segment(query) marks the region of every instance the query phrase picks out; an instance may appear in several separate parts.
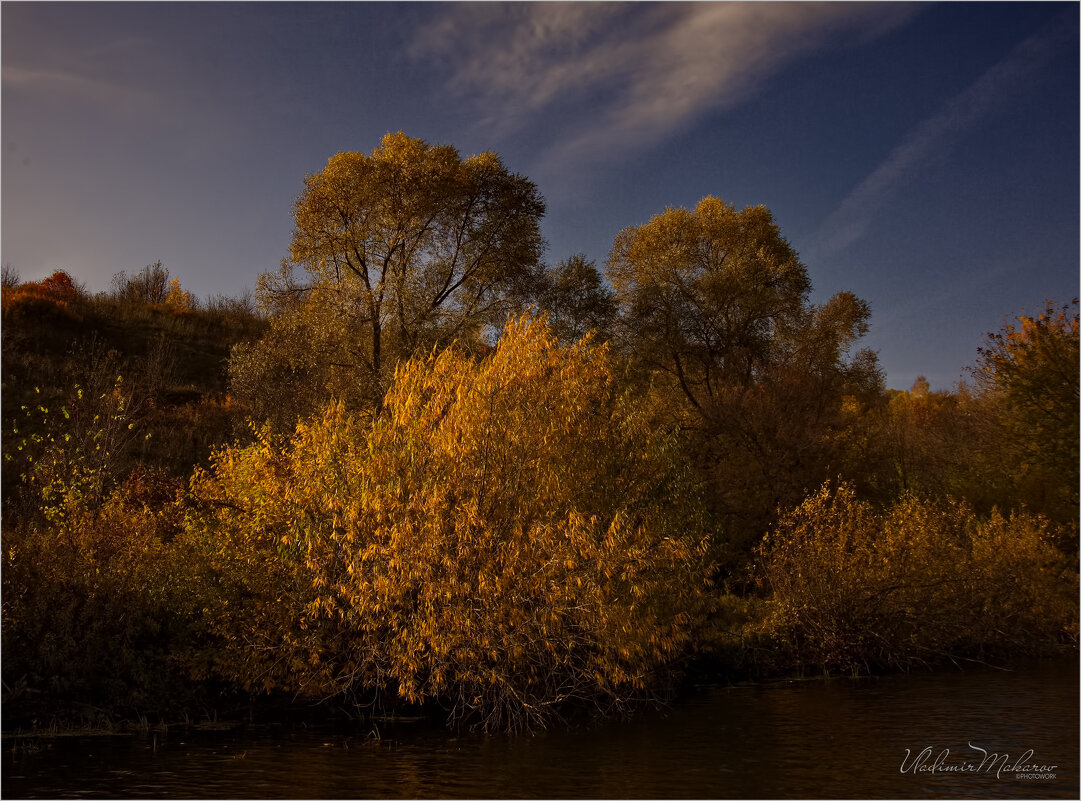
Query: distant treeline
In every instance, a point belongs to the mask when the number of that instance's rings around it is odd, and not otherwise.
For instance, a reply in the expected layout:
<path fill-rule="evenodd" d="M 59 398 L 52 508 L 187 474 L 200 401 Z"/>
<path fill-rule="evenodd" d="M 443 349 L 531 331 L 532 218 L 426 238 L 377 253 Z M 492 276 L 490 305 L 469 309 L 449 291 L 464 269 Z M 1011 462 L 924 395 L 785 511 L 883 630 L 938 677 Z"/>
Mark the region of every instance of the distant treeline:
<path fill-rule="evenodd" d="M 808 273 L 764 206 L 738 209 L 709 196 L 691 210 L 671 208 L 618 234 L 603 272 L 584 255 L 545 265 L 539 223 L 546 207 L 535 186 L 489 153 L 463 159 L 455 149 L 391 133 L 373 153 L 340 153 L 306 182 L 295 206 L 291 256 L 248 297 L 196 300 L 160 262 L 114 279 L 111 291 L 92 295 L 64 271 L 30 283 L 5 270 L 3 285 L 3 680 L 5 728 L 199 715 L 235 699 L 269 695 L 374 709 L 434 705 L 452 722 L 495 730 L 535 729 L 583 710 L 615 715 L 668 693 L 689 668 L 745 676 L 800 672 L 893 670 L 1076 649 L 1078 634 L 1078 310 L 1052 304 L 987 336 L 965 385 L 935 393 L 922 378 L 908 391 L 886 390 L 875 354 L 858 346 L 871 321 L 869 305 L 846 291 L 812 305 Z"/>

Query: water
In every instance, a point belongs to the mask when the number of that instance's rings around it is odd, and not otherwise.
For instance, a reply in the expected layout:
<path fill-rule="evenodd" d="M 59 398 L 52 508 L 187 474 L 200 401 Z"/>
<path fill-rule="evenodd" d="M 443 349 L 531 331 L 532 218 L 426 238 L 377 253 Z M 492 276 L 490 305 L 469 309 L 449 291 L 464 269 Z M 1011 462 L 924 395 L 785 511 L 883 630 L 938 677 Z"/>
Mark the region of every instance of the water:
<path fill-rule="evenodd" d="M 1077 659 L 1022 666 L 1009 672 L 987 669 L 870 679 L 791 682 L 760 686 L 708 687 L 664 711 L 643 714 L 628 723 L 608 723 L 531 737 L 458 736 L 424 723 L 380 723 L 380 740 L 370 737 L 371 724 L 350 731 L 261 729 L 244 732 L 169 731 L 165 736 L 60 738 L 31 753 L 4 740 L 2 797 L 409 798 L 567 798 L 745 798 L 768 797 L 905 798 L 944 797 L 1077 798 L 1079 793 L 1079 683 Z M 1054 766 L 1054 778 L 1019 778 L 1007 770 L 960 773 L 929 770 L 938 757 L 948 766 L 980 762 L 969 743 L 1008 756 L 1011 764 L 1031 749 L 1030 763 Z M 912 760 L 927 748 L 932 749 L 922 771 L 912 770 Z"/>

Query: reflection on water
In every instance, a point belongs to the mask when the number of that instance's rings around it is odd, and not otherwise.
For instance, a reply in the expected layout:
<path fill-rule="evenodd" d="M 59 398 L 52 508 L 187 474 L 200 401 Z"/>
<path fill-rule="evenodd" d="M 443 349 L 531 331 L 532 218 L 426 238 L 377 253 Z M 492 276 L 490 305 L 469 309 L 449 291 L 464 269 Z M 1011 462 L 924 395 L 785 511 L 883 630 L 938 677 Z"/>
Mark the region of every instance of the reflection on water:
<path fill-rule="evenodd" d="M 1003 671 L 986 669 L 927 675 L 705 688 L 667 711 L 641 715 L 633 721 L 525 738 L 459 736 L 422 724 L 383 725 L 381 741 L 365 738 L 371 726 L 345 734 L 313 731 L 224 733 L 169 732 L 167 736 L 61 739 L 37 753 L 16 752 L 4 741 L 2 797 L 230 797 L 234 798 L 495 797 L 714 797 L 968 797 L 1077 798 L 1079 790 L 1078 661 L 1066 660 Z M 936 757 L 953 766 L 979 758 L 968 743 L 1018 759 L 1031 748 L 1030 762 L 1056 765 L 1054 779 L 1017 779 L 1013 774 L 930 772 Z M 900 769 L 928 746 L 934 753 L 921 772 Z"/>

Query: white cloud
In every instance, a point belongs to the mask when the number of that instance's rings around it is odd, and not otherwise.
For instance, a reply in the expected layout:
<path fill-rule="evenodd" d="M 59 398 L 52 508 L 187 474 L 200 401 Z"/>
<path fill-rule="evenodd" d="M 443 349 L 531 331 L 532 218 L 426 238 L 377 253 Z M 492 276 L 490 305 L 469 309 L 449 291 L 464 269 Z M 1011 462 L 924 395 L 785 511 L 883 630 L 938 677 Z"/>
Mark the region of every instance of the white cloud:
<path fill-rule="evenodd" d="M 532 3 L 453 6 L 446 14 L 419 32 L 409 52 L 414 58 L 437 58 L 450 74 L 452 87 L 473 99 L 480 106 L 497 109 L 481 123 L 502 133 L 518 130 L 551 113 L 567 121 L 560 142 L 548 155 L 548 159 L 575 162 L 604 157 L 618 157 L 654 144 L 686 128 L 705 113 L 735 106 L 781 68 L 821 47 L 838 35 L 870 38 L 908 19 L 914 7 L 894 4 L 766 3 Z"/>
<path fill-rule="evenodd" d="M 952 99 L 940 113 L 920 123 L 907 138 L 894 148 L 883 162 L 853 190 L 823 224 L 810 250 L 815 258 L 823 258 L 839 252 L 861 237 L 894 191 L 932 156 L 941 154 L 967 131 L 1017 94 L 1046 62 L 1070 32 L 1069 26 L 1056 25 L 1023 41 L 1003 60 L 989 69 L 966 90 Z"/>

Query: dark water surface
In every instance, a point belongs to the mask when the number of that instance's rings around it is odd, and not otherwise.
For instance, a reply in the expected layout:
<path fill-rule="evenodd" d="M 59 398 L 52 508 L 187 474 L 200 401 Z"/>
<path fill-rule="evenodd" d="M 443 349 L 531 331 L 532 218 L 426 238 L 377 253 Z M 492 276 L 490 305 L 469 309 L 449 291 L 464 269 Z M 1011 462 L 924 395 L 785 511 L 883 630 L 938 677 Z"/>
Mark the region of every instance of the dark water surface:
<path fill-rule="evenodd" d="M 1079 683 L 1077 659 L 1025 665 L 1010 671 L 983 669 L 867 679 L 791 682 L 759 686 L 707 687 L 663 712 L 642 714 L 628 723 L 612 723 L 530 737 L 457 736 L 423 723 L 379 724 L 381 740 L 366 738 L 372 724 L 351 731 L 251 729 L 245 732 L 202 732 L 172 729 L 155 737 L 60 738 L 29 751 L 9 738 L 3 742 L 2 797 L 54 797 L 361 798 L 365 797 L 720 798 L 914 798 L 957 797 L 1078 798 L 1079 789 Z M 1047 776 L 1020 778 L 1010 768 L 1029 751 L 1027 764 L 1050 768 Z M 982 756 L 968 744 L 1001 755 L 994 767 L 976 771 Z M 942 770 L 968 764 L 970 773 Z"/>

